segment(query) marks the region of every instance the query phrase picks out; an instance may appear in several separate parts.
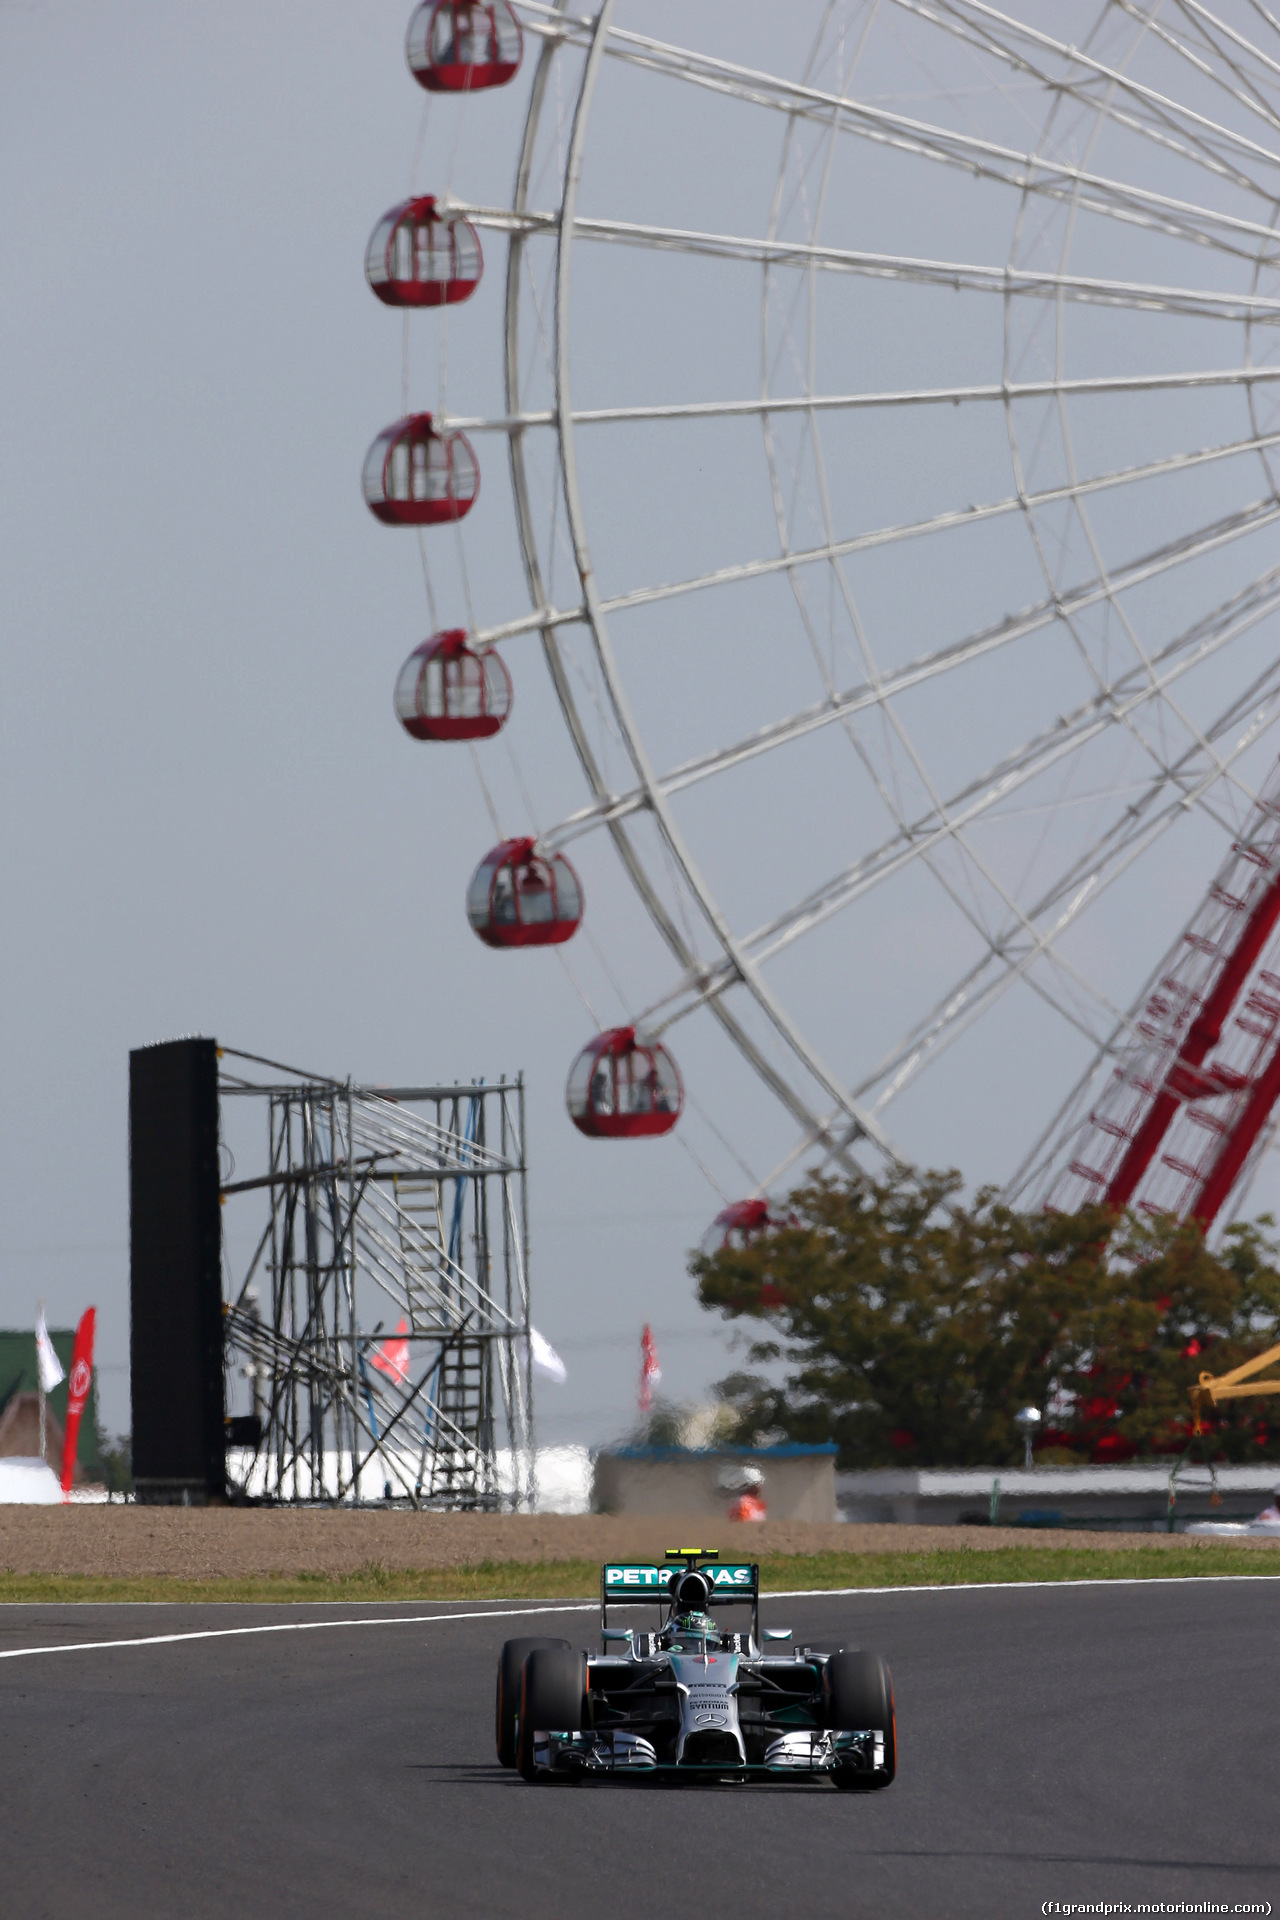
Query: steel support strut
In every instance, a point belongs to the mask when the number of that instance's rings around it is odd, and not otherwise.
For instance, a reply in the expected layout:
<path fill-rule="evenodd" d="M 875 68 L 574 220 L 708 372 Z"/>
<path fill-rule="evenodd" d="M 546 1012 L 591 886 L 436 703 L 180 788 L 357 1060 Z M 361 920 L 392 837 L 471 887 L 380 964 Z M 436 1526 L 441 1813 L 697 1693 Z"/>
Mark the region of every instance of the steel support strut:
<path fill-rule="evenodd" d="M 1280 1045 L 1278 1041 L 1264 1071 L 1254 1083 L 1244 1107 L 1226 1135 L 1204 1179 L 1190 1214 L 1207 1231 L 1235 1185 L 1280 1095 Z"/>
<path fill-rule="evenodd" d="M 1118 1211 L 1128 1205 L 1155 1156 L 1185 1095 L 1173 1085 L 1178 1068 L 1199 1071 L 1210 1051 L 1221 1041 L 1223 1027 L 1280 916 L 1280 871 L 1276 872 L 1256 903 L 1177 1054 L 1169 1075 L 1133 1138 L 1105 1192 L 1104 1203 Z M 1211 1221 L 1230 1187 L 1222 1190 L 1207 1217 L 1201 1212 L 1206 1198 L 1203 1192 L 1192 1209 L 1194 1217 Z M 1240 1117 L 1215 1161 L 1214 1169 L 1223 1164 L 1227 1149 L 1244 1119 Z M 1254 1139 L 1277 1095 L 1273 1091 L 1249 1138 Z M 1251 1112 L 1254 1102 L 1252 1095 L 1245 1112 Z M 1236 1163 L 1237 1173 L 1247 1146 Z"/>

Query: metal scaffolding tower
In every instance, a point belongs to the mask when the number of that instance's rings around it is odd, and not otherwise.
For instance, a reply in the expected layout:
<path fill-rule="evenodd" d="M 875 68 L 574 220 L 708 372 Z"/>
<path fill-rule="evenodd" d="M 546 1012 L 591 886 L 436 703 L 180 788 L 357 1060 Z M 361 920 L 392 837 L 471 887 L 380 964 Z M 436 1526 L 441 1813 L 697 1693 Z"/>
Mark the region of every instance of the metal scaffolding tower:
<path fill-rule="evenodd" d="M 492 1509 L 528 1506 L 534 1491 L 523 1077 L 490 1085 L 373 1089 L 313 1076 L 223 1047 L 219 1050 L 228 1488 L 234 1494 L 277 1502 L 403 1500 L 416 1507 Z M 265 1167 L 249 1172 L 265 1145 Z"/>

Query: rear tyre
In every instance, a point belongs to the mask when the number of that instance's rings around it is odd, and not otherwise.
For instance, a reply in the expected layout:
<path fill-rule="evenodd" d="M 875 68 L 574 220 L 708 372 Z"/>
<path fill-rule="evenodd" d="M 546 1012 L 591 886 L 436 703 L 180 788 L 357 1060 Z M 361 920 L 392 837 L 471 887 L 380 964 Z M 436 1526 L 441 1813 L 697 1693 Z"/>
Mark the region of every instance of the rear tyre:
<path fill-rule="evenodd" d="M 498 1762 L 505 1767 L 514 1768 L 517 1761 L 517 1732 L 520 1698 L 521 1673 L 526 1656 L 535 1649 L 568 1648 L 568 1641 L 553 1638 L 527 1637 L 506 1640 L 500 1654 L 497 1671 L 495 1718 L 495 1731 Z"/>
<path fill-rule="evenodd" d="M 563 1645 L 533 1649 L 523 1663 L 516 1764 L 523 1778 L 531 1782 L 539 1778 L 534 1758 L 534 1735 L 537 1730 L 577 1732 L 583 1729 L 586 1705 L 586 1673 L 584 1656 Z"/>
<path fill-rule="evenodd" d="M 850 1766 L 838 1766 L 830 1776 L 836 1788 L 849 1791 L 876 1791 L 892 1783 L 896 1772 L 896 1730 L 892 1684 L 888 1665 L 880 1656 L 867 1652 L 841 1651 L 832 1656 L 826 1667 L 827 1723 L 831 1729 L 841 1731 L 879 1730 L 884 1736 L 884 1765 L 873 1773 Z"/>

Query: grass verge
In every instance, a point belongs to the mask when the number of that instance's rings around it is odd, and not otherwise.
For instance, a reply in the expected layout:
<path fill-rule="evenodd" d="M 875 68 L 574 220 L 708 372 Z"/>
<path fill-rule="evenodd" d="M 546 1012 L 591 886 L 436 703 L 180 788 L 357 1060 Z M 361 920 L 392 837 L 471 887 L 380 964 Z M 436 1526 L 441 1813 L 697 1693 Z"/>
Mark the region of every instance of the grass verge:
<path fill-rule="evenodd" d="M 573 1560 L 560 1562 L 484 1563 L 443 1569 L 395 1570 L 374 1562 L 341 1576 L 313 1573 L 196 1579 L 0 1573 L 0 1602 L 168 1601 L 261 1603 L 395 1601 L 409 1602 L 595 1598 L 599 1591 L 599 1562 Z M 976 1584 L 991 1582 L 1069 1582 L 1081 1580 L 1260 1575 L 1280 1577 L 1280 1554 L 1269 1548 L 1240 1547 L 1207 1541 L 1183 1547 L 1099 1549 L 1009 1547 L 991 1550 L 964 1548 L 917 1553 L 845 1554 L 775 1557 L 761 1561 L 763 1591 Z"/>

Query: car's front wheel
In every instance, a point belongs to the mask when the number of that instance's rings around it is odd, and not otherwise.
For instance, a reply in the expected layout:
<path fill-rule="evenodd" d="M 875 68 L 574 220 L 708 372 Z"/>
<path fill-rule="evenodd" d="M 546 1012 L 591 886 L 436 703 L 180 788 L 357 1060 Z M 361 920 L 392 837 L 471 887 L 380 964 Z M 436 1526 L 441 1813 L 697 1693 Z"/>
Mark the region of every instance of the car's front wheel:
<path fill-rule="evenodd" d="M 521 1674 L 525 1658 L 535 1649 L 558 1648 L 568 1649 L 569 1644 L 566 1640 L 541 1637 L 526 1637 L 506 1640 L 499 1657 L 496 1688 L 495 1725 L 497 1757 L 503 1767 L 514 1768 L 517 1762 L 517 1730 L 520 1701 Z"/>
<path fill-rule="evenodd" d="M 880 1733 L 883 1740 L 883 1763 L 872 1772 L 852 1765 L 839 1765 L 830 1776 L 837 1788 L 853 1791 L 874 1791 L 890 1785 L 896 1774 L 896 1730 L 892 1682 L 888 1665 L 880 1656 L 867 1652 L 843 1650 L 833 1655 L 826 1666 L 827 1723 L 835 1731 L 871 1731 Z"/>
<path fill-rule="evenodd" d="M 523 1662 L 516 1765 L 523 1778 L 530 1781 L 539 1778 L 534 1755 L 534 1736 L 536 1731 L 578 1732 L 583 1728 L 586 1710 L 586 1673 L 584 1656 L 565 1645 L 535 1648 Z"/>

